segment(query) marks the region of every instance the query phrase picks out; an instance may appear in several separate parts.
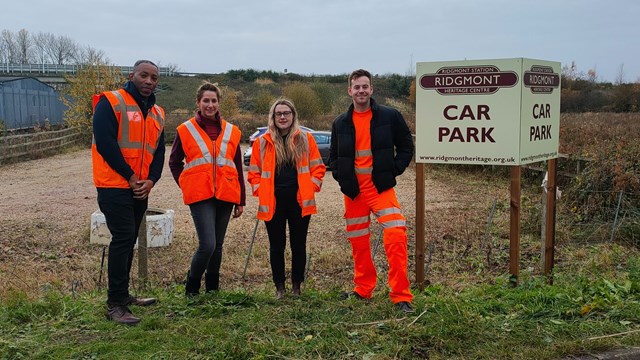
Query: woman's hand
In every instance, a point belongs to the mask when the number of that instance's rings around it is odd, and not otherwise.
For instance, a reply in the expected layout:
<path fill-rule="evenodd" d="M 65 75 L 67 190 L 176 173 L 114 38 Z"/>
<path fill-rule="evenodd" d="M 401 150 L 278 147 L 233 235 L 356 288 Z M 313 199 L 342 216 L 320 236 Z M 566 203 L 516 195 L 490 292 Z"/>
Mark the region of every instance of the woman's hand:
<path fill-rule="evenodd" d="M 233 216 L 233 218 L 237 218 L 242 215 L 244 208 L 244 206 L 234 205 Z"/>

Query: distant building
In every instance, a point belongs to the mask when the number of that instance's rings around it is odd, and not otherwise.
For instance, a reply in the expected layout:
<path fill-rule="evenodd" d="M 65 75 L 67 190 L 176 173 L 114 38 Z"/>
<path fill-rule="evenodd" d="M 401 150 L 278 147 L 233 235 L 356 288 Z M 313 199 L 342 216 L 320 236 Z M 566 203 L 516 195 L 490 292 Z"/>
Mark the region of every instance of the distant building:
<path fill-rule="evenodd" d="M 60 125 L 64 123 L 63 114 L 66 108 L 60 99 L 60 94 L 52 87 L 34 78 L 28 77 L 0 77 L 0 122 L 4 123 L 4 127 L 8 130 L 30 128 L 35 126 L 54 125 Z"/>

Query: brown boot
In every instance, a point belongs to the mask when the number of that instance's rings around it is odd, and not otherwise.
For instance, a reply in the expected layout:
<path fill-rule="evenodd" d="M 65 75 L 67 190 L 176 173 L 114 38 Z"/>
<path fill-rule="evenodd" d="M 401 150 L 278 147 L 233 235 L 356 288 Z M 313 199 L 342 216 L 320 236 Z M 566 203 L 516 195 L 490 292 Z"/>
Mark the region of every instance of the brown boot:
<path fill-rule="evenodd" d="M 128 308 L 127 306 L 123 305 L 112 305 L 114 306 L 109 305 L 107 308 L 106 315 L 107 319 L 115 322 L 120 324 L 131 325 L 136 325 L 140 322 L 140 318 L 134 316 Z"/>
<path fill-rule="evenodd" d="M 301 283 L 299 282 L 293 282 L 292 285 L 292 295 L 298 297 L 301 295 Z"/>
<path fill-rule="evenodd" d="M 280 300 L 283 299 L 285 292 L 285 287 L 284 283 L 278 283 L 274 285 L 276 286 L 276 291 L 275 295 L 276 299 Z"/>

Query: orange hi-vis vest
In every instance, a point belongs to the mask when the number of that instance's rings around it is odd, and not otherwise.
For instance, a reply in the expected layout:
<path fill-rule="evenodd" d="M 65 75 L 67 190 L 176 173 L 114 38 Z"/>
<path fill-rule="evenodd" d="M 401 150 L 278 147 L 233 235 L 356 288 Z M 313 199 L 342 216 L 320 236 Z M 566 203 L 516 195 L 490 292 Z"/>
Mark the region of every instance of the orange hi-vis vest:
<path fill-rule="evenodd" d="M 179 178 L 179 184 L 183 194 L 184 203 L 188 205 L 200 201 L 212 198 L 236 204 L 240 204 L 241 194 L 240 183 L 238 177 L 238 170 L 234 162 L 234 157 L 241 139 L 241 132 L 238 127 L 221 119 L 221 132 L 214 143 L 204 130 L 197 123 L 194 117 L 177 127 L 185 156 L 185 164 L 184 169 Z"/>
<path fill-rule="evenodd" d="M 248 171 L 248 181 L 252 186 L 253 195 L 258 196 L 259 204 L 257 218 L 261 220 L 270 221 L 275 213 L 275 173 L 276 163 L 275 146 L 270 134 L 266 133 L 253 143 L 252 154 Z M 307 155 L 296 163 L 298 187 L 297 199 L 302 210 L 302 217 L 317 213 L 315 198 L 315 193 L 320 191 L 326 170 L 314 138 L 310 133 L 306 132 L 306 139 L 309 151 Z"/>
<path fill-rule="evenodd" d="M 123 89 L 107 92 L 93 96 L 93 110 L 103 95 L 109 101 L 118 123 L 118 132 L 117 141 L 125 161 L 131 168 L 139 180 L 147 180 L 149 173 L 149 168 L 159 144 L 160 136 L 164 129 L 165 123 L 165 112 L 160 106 L 154 105 L 149 111 L 146 118 L 143 118 L 143 113 L 136 102 L 133 96 Z M 95 186 L 102 188 L 130 188 L 128 180 L 112 169 L 97 150 L 94 140 L 92 146 L 92 154 L 93 176 Z"/>

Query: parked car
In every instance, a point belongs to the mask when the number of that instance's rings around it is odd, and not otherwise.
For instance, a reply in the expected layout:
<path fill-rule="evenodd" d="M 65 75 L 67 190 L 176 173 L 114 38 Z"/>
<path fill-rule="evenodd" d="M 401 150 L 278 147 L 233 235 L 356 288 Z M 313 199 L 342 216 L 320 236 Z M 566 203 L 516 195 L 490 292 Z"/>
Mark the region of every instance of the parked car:
<path fill-rule="evenodd" d="M 319 151 L 321 155 L 323 162 L 328 169 L 329 167 L 329 158 L 331 139 L 331 131 L 311 131 L 312 134 L 318 146 Z"/>
<path fill-rule="evenodd" d="M 263 127 L 258 127 L 256 131 L 252 134 L 249 137 L 249 145 L 247 149 L 245 151 L 243 155 L 243 161 L 245 166 L 249 166 L 252 151 L 252 147 L 253 143 L 256 139 L 267 131 L 267 127 Z M 310 128 L 304 126 L 300 126 L 301 129 L 305 131 L 310 132 L 315 131 Z"/>

